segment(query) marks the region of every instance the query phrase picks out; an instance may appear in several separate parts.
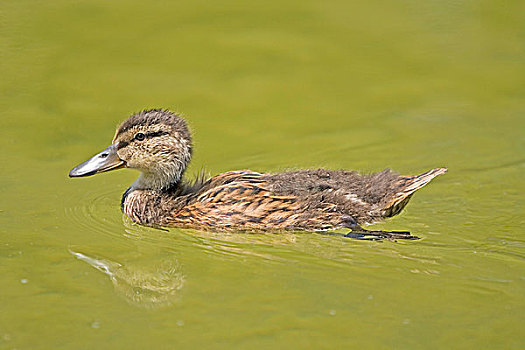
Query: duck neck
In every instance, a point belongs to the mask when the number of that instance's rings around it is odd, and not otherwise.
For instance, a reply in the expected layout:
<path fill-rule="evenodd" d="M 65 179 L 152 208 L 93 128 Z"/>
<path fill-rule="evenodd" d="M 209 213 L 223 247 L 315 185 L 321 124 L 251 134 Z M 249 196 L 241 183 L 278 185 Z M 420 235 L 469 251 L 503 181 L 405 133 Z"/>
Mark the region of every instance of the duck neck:
<path fill-rule="evenodd" d="M 131 185 L 130 190 L 151 190 L 160 192 L 175 186 L 180 182 L 182 177 L 182 173 L 156 173 L 142 172 L 138 179 Z"/>

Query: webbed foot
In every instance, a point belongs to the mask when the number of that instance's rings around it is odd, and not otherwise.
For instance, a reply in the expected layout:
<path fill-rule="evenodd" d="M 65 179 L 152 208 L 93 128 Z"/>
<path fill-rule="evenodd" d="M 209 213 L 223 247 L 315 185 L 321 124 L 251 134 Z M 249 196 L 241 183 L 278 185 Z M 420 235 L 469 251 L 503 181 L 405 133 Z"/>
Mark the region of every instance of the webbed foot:
<path fill-rule="evenodd" d="M 371 230 L 367 230 L 360 228 L 362 229 L 354 229 L 345 235 L 345 237 L 362 240 L 369 240 L 374 241 L 386 239 L 389 240 L 403 239 L 404 240 L 416 240 L 420 238 L 412 235 L 407 231 L 389 231 Z"/>
<path fill-rule="evenodd" d="M 390 240 L 394 241 L 398 239 L 409 240 L 417 240 L 421 238 L 411 235 L 409 231 L 393 231 L 371 230 L 367 230 L 361 227 L 354 218 L 348 215 L 344 215 L 342 218 L 344 225 L 344 227 L 350 229 L 351 231 L 345 234 L 336 232 L 320 232 L 318 233 L 336 236 L 341 236 L 354 239 L 361 240 L 377 241 L 384 240 Z"/>
<path fill-rule="evenodd" d="M 401 239 L 408 240 L 416 240 L 420 238 L 416 236 L 412 236 L 409 231 L 392 231 L 370 230 L 363 229 L 352 217 L 348 216 L 344 218 L 346 225 L 351 231 L 345 235 L 345 237 L 362 240 L 371 240 L 373 241 L 386 239 L 391 240 Z"/>

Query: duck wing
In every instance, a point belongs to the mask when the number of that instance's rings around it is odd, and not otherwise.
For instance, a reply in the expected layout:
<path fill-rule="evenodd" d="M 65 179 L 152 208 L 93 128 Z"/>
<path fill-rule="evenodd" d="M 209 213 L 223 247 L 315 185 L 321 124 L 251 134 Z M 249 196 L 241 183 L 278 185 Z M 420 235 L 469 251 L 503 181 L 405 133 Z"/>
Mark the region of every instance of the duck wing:
<path fill-rule="evenodd" d="M 223 173 L 213 177 L 196 193 L 192 197 L 185 206 L 173 213 L 169 225 L 178 226 L 198 227 L 205 229 L 211 229 L 250 231 L 289 229 L 302 220 L 300 218 L 302 210 L 300 201 L 294 196 L 288 195 L 277 195 L 271 192 L 270 187 L 265 174 L 255 172 L 248 170 L 241 170 Z"/>

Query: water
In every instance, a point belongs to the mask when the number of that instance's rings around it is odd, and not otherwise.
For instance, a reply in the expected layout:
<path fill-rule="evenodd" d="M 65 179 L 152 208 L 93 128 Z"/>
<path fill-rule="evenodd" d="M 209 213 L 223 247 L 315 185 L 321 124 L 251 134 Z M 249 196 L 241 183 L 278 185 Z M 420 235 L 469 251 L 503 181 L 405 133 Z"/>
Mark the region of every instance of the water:
<path fill-rule="evenodd" d="M 519 348 L 525 347 L 523 323 L 525 281 L 524 170 L 525 165 L 524 4 L 516 1 L 304 2 L 285 1 L 249 3 L 91 1 L 7 2 L 0 4 L 1 105 L 0 240 L 0 349 L 99 348 Z M 215 234 L 173 229 L 164 231 L 134 226 L 119 213 L 120 195 L 138 174 L 126 169 L 85 179 L 67 179 L 69 169 L 110 144 L 115 126 L 133 112 L 150 107 L 165 107 L 183 112 L 194 130 L 196 151 L 188 175 L 204 169 L 211 173 L 248 168 L 258 171 L 278 171 L 291 168 L 320 167 L 377 171 L 389 166 L 407 175 L 446 165 L 450 171 L 417 193 L 403 214 L 374 228 L 410 230 L 423 240 L 407 242 L 366 242 L 313 234 Z"/>

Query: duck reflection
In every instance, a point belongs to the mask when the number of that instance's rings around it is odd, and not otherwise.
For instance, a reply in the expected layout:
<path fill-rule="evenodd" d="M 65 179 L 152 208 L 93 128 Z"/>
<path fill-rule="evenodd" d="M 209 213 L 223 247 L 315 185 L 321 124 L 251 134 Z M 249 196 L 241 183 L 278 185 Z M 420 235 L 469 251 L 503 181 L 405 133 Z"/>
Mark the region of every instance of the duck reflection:
<path fill-rule="evenodd" d="M 113 283 L 116 292 L 131 304 L 137 306 L 145 308 L 156 308 L 170 306 L 178 299 L 179 293 L 185 282 L 185 277 L 181 267 L 177 260 L 173 259 L 164 260 L 160 262 L 157 260 L 154 265 L 142 264 L 128 264 L 124 265 L 117 262 L 106 259 L 95 257 L 69 249 L 70 253 L 77 258 L 87 263 L 96 269 L 107 275 Z"/>

